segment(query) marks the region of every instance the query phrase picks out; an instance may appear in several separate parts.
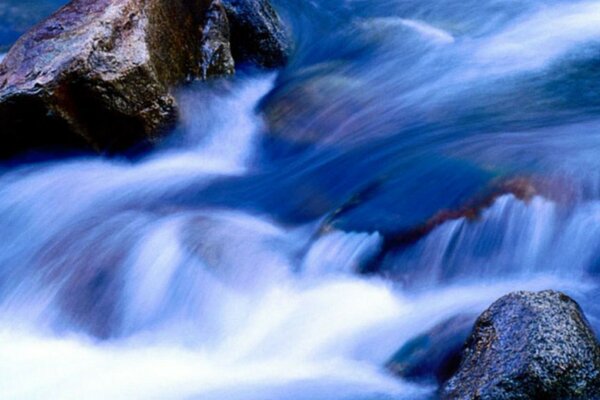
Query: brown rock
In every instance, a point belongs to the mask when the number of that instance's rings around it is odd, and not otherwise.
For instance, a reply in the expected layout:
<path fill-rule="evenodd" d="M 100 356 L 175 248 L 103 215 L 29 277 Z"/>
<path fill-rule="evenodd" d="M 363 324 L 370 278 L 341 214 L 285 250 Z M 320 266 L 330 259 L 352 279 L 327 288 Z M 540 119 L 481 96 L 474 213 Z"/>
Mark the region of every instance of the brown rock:
<path fill-rule="evenodd" d="M 233 63 L 229 50 L 226 16 L 219 0 L 74 0 L 22 37 L 13 47 L 0 66 L 0 156 L 7 156 L 26 149 L 45 148 L 50 146 L 88 148 L 100 151 L 114 151 L 126 148 L 140 141 L 154 141 L 177 121 L 177 107 L 169 88 L 192 78 L 233 73 Z"/>
<path fill-rule="evenodd" d="M 235 64 L 232 57 L 230 41 L 230 31 L 229 22 L 226 14 L 220 1 L 213 1 L 206 14 L 206 18 L 203 28 L 203 39 L 201 48 L 203 61 L 201 67 L 200 76 L 204 79 L 219 76 L 225 74 L 232 74 L 235 70 Z"/>
<path fill-rule="evenodd" d="M 290 55 L 292 46 L 289 33 L 268 0 L 223 0 L 223 4 L 226 10 L 231 29 L 231 38 L 233 55 L 237 63 L 247 63 L 266 68 L 277 68 L 286 64 Z"/>

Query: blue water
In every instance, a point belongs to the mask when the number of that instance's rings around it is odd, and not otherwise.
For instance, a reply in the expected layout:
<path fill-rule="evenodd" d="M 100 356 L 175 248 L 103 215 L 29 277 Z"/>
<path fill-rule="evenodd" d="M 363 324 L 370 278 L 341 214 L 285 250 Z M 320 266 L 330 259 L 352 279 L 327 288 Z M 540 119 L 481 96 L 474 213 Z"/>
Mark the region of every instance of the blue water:
<path fill-rule="evenodd" d="M 578 299 L 595 329 L 600 327 L 596 298 L 600 271 L 600 143 L 600 1 L 420 0 L 279 0 L 273 2 L 291 29 L 296 45 L 289 66 L 272 73 L 244 71 L 231 80 L 193 84 L 178 91 L 183 123 L 159 148 L 134 158 L 89 156 L 30 163 L 8 162 L 0 174 L 0 341 L 0 398 L 123 399 L 355 400 L 435 398 L 436 384 L 411 382 L 394 376 L 383 367 L 390 356 L 413 338 L 454 315 L 477 314 L 502 295 L 517 289 L 560 289 Z M 520 181 L 527 195 L 510 187 Z"/>

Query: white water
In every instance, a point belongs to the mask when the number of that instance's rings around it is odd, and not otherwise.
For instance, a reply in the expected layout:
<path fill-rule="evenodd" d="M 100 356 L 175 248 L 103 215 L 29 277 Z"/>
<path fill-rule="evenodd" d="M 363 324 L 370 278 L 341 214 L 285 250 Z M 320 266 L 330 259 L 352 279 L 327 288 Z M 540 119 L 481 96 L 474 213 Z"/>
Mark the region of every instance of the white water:
<path fill-rule="evenodd" d="M 586 1 L 563 4 L 549 7 L 541 7 L 540 11 L 517 22 L 490 38 L 486 38 L 485 42 L 475 54 L 474 62 L 481 64 L 481 68 L 485 68 L 495 74 L 505 74 L 517 72 L 523 72 L 540 69 L 582 44 L 591 42 L 600 43 L 600 3 L 596 1 Z"/>
<path fill-rule="evenodd" d="M 395 17 L 373 18 L 365 25 L 368 31 L 379 32 L 388 28 L 401 27 L 411 29 L 426 41 L 437 45 L 442 51 L 428 54 L 416 63 L 416 72 L 432 70 L 437 71 L 442 64 L 446 67 L 438 73 L 433 75 L 431 79 L 409 91 L 398 93 L 404 104 L 418 107 L 431 106 L 431 103 L 446 98 L 449 102 L 456 101 L 456 93 L 473 91 L 474 96 L 491 89 L 487 86 L 494 81 L 510 81 L 518 77 L 545 73 L 558 74 L 550 68 L 561 69 L 561 62 L 585 59 L 593 55 L 600 44 L 600 1 L 538 2 L 531 11 L 513 19 L 500 29 L 489 29 L 493 24 L 493 19 L 477 26 L 472 32 L 462 32 L 460 23 L 448 20 L 444 25 L 433 21 Z M 392 52 L 407 40 L 405 33 L 396 29 L 396 33 L 387 38 Z M 398 69 L 397 59 L 383 59 L 380 70 L 386 74 Z M 455 30 L 445 28 L 454 26 Z"/>
<path fill-rule="evenodd" d="M 137 399 L 268 400 L 425 399 L 437 388 L 412 384 L 392 376 L 382 367 L 390 356 L 406 342 L 440 322 L 461 313 L 479 313 L 495 299 L 515 289 L 563 289 L 578 295 L 591 287 L 587 268 L 598 258 L 600 206 L 596 199 L 581 201 L 571 208 L 539 197 L 526 204 L 510 196 L 502 197 L 476 221 L 458 220 L 441 225 L 413 247 L 390 258 L 389 266 L 405 272 L 403 281 L 395 282 L 355 275 L 358 266 L 373 258 L 382 247 L 383 236 L 376 232 L 331 232 L 315 237 L 319 221 L 291 228 L 264 216 L 231 209 L 187 206 L 160 207 L 160 199 L 185 187 L 200 190 L 220 178 L 256 173 L 257 144 L 264 125 L 254 111 L 258 101 L 274 86 L 274 76 L 247 79 L 211 89 L 198 87 L 180 94 L 184 119 L 184 130 L 165 149 L 137 163 L 91 159 L 24 167 L 4 173 L 0 178 L 0 290 L 0 399 Z M 598 2 L 585 2 L 542 9 L 493 34 L 472 40 L 421 19 L 376 18 L 375 23 L 391 22 L 445 48 L 460 47 L 473 77 L 505 76 L 544 68 L 580 44 L 599 38 Z M 563 159 L 565 145 L 553 139 L 549 159 Z M 504 150 L 514 158 L 532 146 L 511 144 Z M 477 137 L 482 145 L 481 157 L 503 151 Z M 109 299 L 97 296 L 93 289 L 106 279 Z M 569 154 L 569 163 L 582 162 L 580 148 Z M 444 81 L 464 83 L 462 71 Z M 97 332 L 97 325 L 109 325 L 109 332 Z M 593 147 L 588 145 L 587 157 L 593 159 Z"/>
<path fill-rule="evenodd" d="M 220 297 L 232 307 L 247 308 L 247 312 L 227 315 L 236 321 L 234 326 L 220 332 L 211 345 L 190 345 L 179 342 L 182 335 L 135 336 L 125 340 L 97 344 L 83 337 L 50 338 L 18 331 L 9 331 L 1 334 L 0 390 L 3 398 L 36 399 L 46 398 L 85 399 L 176 399 L 187 398 L 210 399 L 295 399 L 370 398 L 376 394 L 405 399 L 419 398 L 433 388 L 412 386 L 388 375 L 380 367 L 400 345 L 424 330 L 459 312 L 479 312 L 492 301 L 508 291 L 521 288 L 541 289 L 558 282 L 545 280 L 527 283 L 467 286 L 452 288 L 421 297 L 409 298 L 394 292 L 382 282 L 340 276 L 318 282 L 279 282 L 259 296 L 242 299 Z M 227 318 L 219 308 L 212 310 L 222 318 Z"/>
<path fill-rule="evenodd" d="M 460 284 L 417 295 L 395 289 L 387 282 L 353 275 L 357 265 L 375 255 L 382 243 L 379 234 L 329 232 L 303 250 L 314 234 L 312 225 L 291 229 L 279 226 L 268 219 L 235 211 L 203 209 L 173 210 L 162 215 L 142 209 L 147 201 L 199 177 L 209 181 L 217 174 L 239 174 L 248 168 L 259 121 L 249 115 L 260 96 L 270 88 L 271 77 L 247 81 L 237 95 L 223 102 L 242 111 L 239 121 L 219 120 L 205 131 L 218 134 L 223 126 L 240 144 L 227 155 L 215 136 L 202 137 L 203 147 L 197 152 L 165 152 L 138 165 L 92 160 L 24 169 L 4 175 L 2 182 L 0 212 L 9 225 L 2 227 L 5 240 L 0 246 L 7 283 L 0 313 L 0 397 L 14 399 L 183 399 L 352 399 L 388 396 L 399 399 L 414 399 L 429 395 L 436 388 L 412 385 L 389 375 L 382 367 L 389 356 L 412 337 L 462 311 L 479 312 L 501 295 L 518 288 L 539 289 L 558 286 L 577 290 L 577 286 L 543 277 L 512 282 Z M 100 261 L 108 259 L 123 285 L 113 295 L 122 318 L 113 328 L 118 337 L 100 343 L 85 335 L 87 320 L 80 321 L 63 296 L 85 302 L 77 276 L 108 266 Z M 551 223 L 552 205 L 536 199 L 530 208 L 533 220 L 523 220 L 498 234 L 512 236 L 510 229 L 522 229 L 533 236 L 527 244 L 548 245 L 538 234 L 538 223 Z M 481 229 L 512 203 L 504 197 L 490 213 Z M 74 244 L 68 239 L 70 231 L 79 225 L 85 228 Z M 28 265 L 25 276 L 9 272 Z M 439 230 L 455 232 L 456 221 Z M 44 281 L 48 275 L 63 274 L 59 280 Z M 437 243 L 438 232 L 433 233 L 428 240 Z M 71 206 L 52 208 L 47 204 L 67 204 Z M 76 320 L 84 331 L 72 328 Z M 186 126 L 195 126 L 193 117 Z M 444 250 L 425 253 L 444 254 Z"/>
<path fill-rule="evenodd" d="M 464 218 L 446 223 L 438 228 L 393 262 L 401 266 L 410 264 L 409 278 L 413 286 L 435 287 L 443 282 L 492 280 L 510 277 L 527 277 L 549 273 L 567 280 L 584 281 L 590 272 L 588 268 L 594 265 L 600 246 L 600 201 L 583 202 L 575 211 L 567 213 L 553 202 L 537 197 L 527 204 L 517 200 L 512 196 L 503 196 L 489 209 L 484 212 L 480 221 L 470 221 Z"/>

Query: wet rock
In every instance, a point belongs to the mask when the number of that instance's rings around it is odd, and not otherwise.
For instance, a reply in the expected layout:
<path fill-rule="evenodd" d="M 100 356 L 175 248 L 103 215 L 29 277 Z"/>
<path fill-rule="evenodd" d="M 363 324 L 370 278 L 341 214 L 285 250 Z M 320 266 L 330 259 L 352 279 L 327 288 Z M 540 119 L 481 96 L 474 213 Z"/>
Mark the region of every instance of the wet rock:
<path fill-rule="evenodd" d="M 518 199 L 526 202 L 531 200 L 534 196 L 539 194 L 534 181 L 524 177 L 518 177 L 507 179 L 495 179 L 488 183 L 487 187 L 460 206 L 454 209 L 442 209 L 435 214 L 424 223 L 409 230 L 388 236 L 388 241 L 390 246 L 395 248 L 414 243 L 424 237 L 439 226 L 447 222 L 463 218 L 470 220 L 476 220 L 481 214 L 485 210 L 491 207 L 499 197 L 507 195 L 512 195 Z"/>
<path fill-rule="evenodd" d="M 526 179 L 521 183 L 510 183 L 493 171 L 489 171 L 464 160 L 434 155 L 428 157 L 416 158 L 394 170 L 388 169 L 387 173 L 358 190 L 324 220 L 322 226 L 322 230 L 338 229 L 346 231 L 378 231 L 385 235 L 387 251 L 415 243 L 437 227 L 449 221 L 464 218 L 474 220 L 499 197 L 510 193 L 525 200 L 534 194 L 534 188 Z M 435 182 L 435 185 L 421 185 L 417 179 L 414 184 L 407 176 L 414 176 L 429 182 Z"/>
<path fill-rule="evenodd" d="M 442 388 L 441 398 L 446 400 L 455 399 L 499 400 L 516 399 L 600 399 L 600 346 L 578 304 L 566 295 L 553 291 L 538 292 L 515 292 L 498 300 L 480 316 L 467 343 L 458 372 Z"/>
<path fill-rule="evenodd" d="M 476 317 L 469 315 L 458 315 L 438 324 L 431 329 L 406 343 L 387 363 L 387 368 L 395 374 L 403 378 L 418 381 L 443 383 L 455 373 L 459 365 L 464 344 L 472 330 Z"/>
<path fill-rule="evenodd" d="M 424 238 L 436 228 L 446 223 L 463 218 L 472 221 L 476 220 L 502 196 L 511 195 L 524 202 L 529 202 L 536 196 L 553 198 L 539 180 L 528 177 L 497 177 L 482 170 L 478 171 L 476 166 L 448 160 L 434 170 L 433 180 L 437 180 L 434 174 L 444 174 L 445 180 L 454 189 L 461 188 L 465 195 L 452 199 L 447 188 L 441 195 L 431 192 L 444 187 L 440 185 L 433 188 L 426 186 L 416 189 L 421 192 L 432 193 L 422 197 L 416 196 L 419 200 L 424 197 L 435 200 L 420 213 L 415 212 L 429 204 L 423 201 L 410 207 L 402 207 L 410 210 L 410 214 L 402 215 L 402 221 L 393 220 L 390 215 L 401 215 L 398 209 L 392 209 L 376 219 L 365 218 L 366 214 L 378 215 L 373 210 L 381 209 L 383 204 L 402 204 L 397 200 L 393 202 L 382 202 L 379 197 L 395 195 L 395 191 L 389 190 L 393 186 L 386 181 L 374 181 L 354 194 L 324 220 L 320 229 L 325 232 L 336 228 L 346 231 L 357 230 L 383 232 L 385 240 L 381 255 L 367 271 L 372 272 L 380 268 L 381 258 L 391 252 L 400 251 Z M 446 172 L 451 169 L 458 171 L 455 176 L 449 177 Z M 402 201 L 413 201 L 411 196 L 405 197 Z M 467 176 L 472 176 L 473 181 L 470 185 Z"/>
<path fill-rule="evenodd" d="M 206 18 L 203 29 L 202 56 L 201 72 L 200 76 L 205 79 L 226 74 L 233 74 L 235 70 L 235 64 L 231 54 L 229 22 L 221 4 L 219 1 L 213 1 L 210 6 L 206 14 Z"/>
<path fill-rule="evenodd" d="M 228 286 L 246 290 L 259 288 L 269 284 L 274 277 L 285 275 L 289 269 L 290 262 L 293 252 L 289 243 L 278 226 L 243 213 L 223 211 L 212 211 L 210 212 L 200 212 L 181 228 L 182 248 L 209 270 L 212 275 Z M 271 260 L 257 275 L 255 264 L 246 262 L 253 259 Z"/>
<path fill-rule="evenodd" d="M 48 318 L 57 329 L 78 330 L 99 339 L 106 339 L 119 336 L 123 331 L 125 304 L 124 294 L 127 271 L 126 265 L 131 249 L 135 248 L 140 239 L 140 232 L 150 221 L 148 216 L 134 212 L 129 212 L 105 218 L 102 222 L 93 218 L 87 223 L 57 233 L 35 256 L 33 274 L 40 272 L 39 280 L 43 287 L 50 288 L 56 311 L 48 311 Z M 32 296 L 40 296 L 40 293 L 32 293 Z"/>
<path fill-rule="evenodd" d="M 291 53 L 291 39 L 284 25 L 268 0 L 223 0 L 223 4 L 226 10 L 230 25 L 233 56 L 237 63 L 248 63 L 267 68 L 277 68 L 286 64 Z"/>
<path fill-rule="evenodd" d="M 51 146 L 89 148 L 101 151 L 121 150 L 141 141 L 155 141 L 177 121 L 177 107 L 169 88 L 191 78 L 233 73 L 233 62 L 229 53 L 228 32 L 224 29 L 226 17 L 219 0 L 74 0 L 24 35 L 13 47 L 0 66 L 0 128 L 2 145 L 0 155 L 5 156 L 26 149 Z"/>

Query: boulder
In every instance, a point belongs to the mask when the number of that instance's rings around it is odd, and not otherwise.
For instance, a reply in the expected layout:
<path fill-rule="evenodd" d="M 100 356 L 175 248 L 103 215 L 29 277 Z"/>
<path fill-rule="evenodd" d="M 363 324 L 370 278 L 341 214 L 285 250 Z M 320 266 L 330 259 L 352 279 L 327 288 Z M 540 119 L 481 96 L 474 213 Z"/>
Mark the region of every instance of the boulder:
<path fill-rule="evenodd" d="M 461 399 L 496 400 L 521 399 L 600 399 L 600 346 L 578 304 L 566 295 L 556 291 L 544 291 L 539 293 L 516 292 L 501 298 L 480 316 L 467 343 L 458 372 L 442 387 L 441 398 L 447 400 Z"/>
<path fill-rule="evenodd" d="M 277 68 L 286 64 L 290 55 L 291 45 L 289 34 L 278 15 L 270 4 L 268 0 L 223 0 L 224 5 L 230 25 L 233 56 L 237 63 L 244 63 L 253 64 L 267 68 Z"/>
<path fill-rule="evenodd" d="M 0 3 L 0 53 L 8 51 L 10 47 L 25 31 L 38 22 L 44 19 L 59 7 L 67 2 L 66 0 L 2 0 Z"/>
<path fill-rule="evenodd" d="M 134 144 L 155 142 L 177 123 L 178 109 L 171 88 L 194 79 L 205 79 L 235 73 L 230 32 L 237 40 L 233 48 L 242 59 L 266 67 L 279 66 L 287 60 L 288 38 L 279 19 L 267 1 L 228 2 L 227 13 L 220 0 L 73 0 L 18 40 L 0 65 L 0 157 L 6 157 L 27 150 L 57 148 L 89 149 L 102 152 L 115 152 L 130 148 Z"/>
<path fill-rule="evenodd" d="M 393 230 L 383 229 L 380 225 L 373 227 L 363 227 L 362 230 L 375 231 L 384 231 L 386 238 L 386 246 L 390 251 L 414 243 L 425 237 L 436 228 L 448 222 L 464 218 L 473 221 L 480 217 L 483 212 L 491 207 L 499 197 L 511 195 L 520 200 L 527 202 L 537 195 L 546 194 L 537 190 L 537 182 L 525 177 L 504 178 L 504 177 L 495 178 L 483 170 L 479 171 L 477 166 L 459 162 L 449 159 L 442 164 L 446 169 L 440 168 L 433 172 L 432 176 L 442 173 L 446 175 L 449 168 L 456 168 L 459 173 L 457 177 L 462 178 L 472 174 L 475 184 L 471 185 L 460 182 L 453 183 L 453 188 L 464 187 L 467 195 L 455 200 L 453 204 L 446 201 L 449 196 L 430 196 L 443 198 L 441 202 L 436 203 L 434 208 L 427 209 L 427 213 L 421 219 L 416 221 L 411 225 L 403 225 L 401 229 Z M 345 215 L 352 213 L 353 209 L 364 206 L 368 206 L 368 202 L 372 200 L 381 183 L 374 182 L 374 184 L 367 186 L 360 192 L 356 193 L 340 207 L 323 221 L 321 229 L 327 231 L 333 229 L 330 227 L 340 227 L 345 230 L 350 230 L 344 220 Z M 415 207 L 406 207 L 414 213 Z M 388 214 L 384 213 L 385 218 L 389 219 Z M 404 222 L 410 219 L 404 218 Z"/>
<path fill-rule="evenodd" d="M 0 131 L 3 135 L 1 155 L 8 155 L 21 150 L 52 145 L 93 148 L 97 150 L 117 150 L 125 148 L 141 140 L 155 140 L 177 120 L 177 107 L 169 88 L 193 77 L 205 75 L 204 70 L 214 74 L 231 74 L 233 63 L 225 52 L 228 45 L 226 34 L 222 34 L 222 41 L 215 40 L 224 12 L 219 0 L 74 0 L 27 33 L 15 44 L 0 66 Z M 207 58 L 212 53 L 220 56 Z"/>

